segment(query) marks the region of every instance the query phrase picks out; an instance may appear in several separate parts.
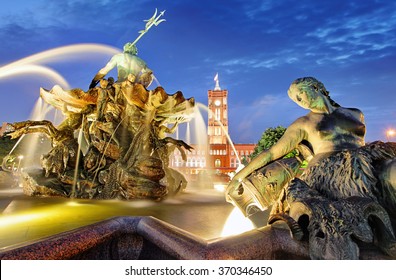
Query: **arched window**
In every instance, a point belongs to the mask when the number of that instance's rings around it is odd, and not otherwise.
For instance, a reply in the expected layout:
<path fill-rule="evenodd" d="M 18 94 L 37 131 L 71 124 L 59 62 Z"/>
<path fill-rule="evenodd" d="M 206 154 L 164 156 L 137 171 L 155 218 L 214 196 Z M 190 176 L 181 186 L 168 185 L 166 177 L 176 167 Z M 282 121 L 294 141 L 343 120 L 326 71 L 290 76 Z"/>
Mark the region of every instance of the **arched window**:
<path fill-rule="evenodd" d="M 215 167 L 221 167 L 221 160 L 220 159 L 216 159 L 215 162 Z"/>
<path fill-rule="evenodd" d="M 180 157 L 176 157 L 175 162 L 176 167 L 178 167 L 182 166 L 182 161 Z"/>
<path fill-rule="evenodd" d="M 220 120 L 220 110 L 221 109 L 217 108 L 215 110 L 215 118 L 216 120 Z"/>

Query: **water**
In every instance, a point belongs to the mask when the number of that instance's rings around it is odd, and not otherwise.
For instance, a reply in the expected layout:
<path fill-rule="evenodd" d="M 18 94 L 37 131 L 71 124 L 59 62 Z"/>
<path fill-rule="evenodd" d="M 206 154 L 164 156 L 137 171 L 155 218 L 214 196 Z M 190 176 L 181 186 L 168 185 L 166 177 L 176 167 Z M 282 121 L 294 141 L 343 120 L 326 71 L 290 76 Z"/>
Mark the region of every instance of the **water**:
<path fill-rule="evenodd" d="M 0 78 L 15 76 L 28 72 L 35 75 L 42 74 L 54 79 L 54 80 L 58 79 L 68 85 L 68 84 L 61 75 L 51 68 L 37 64 L 51 63 L 56 62 L 68 62 L 74 58 L 87 58 L 87 55 L 91 55 L 100 54 L 108 56 L 109 55 L 113 55 L 122 52 L 120 49 L 105 45 L 97 44 L 75 44 L 73 45 L 65 46 L 52 49 L 35 54 L 0 67 Z"/>
<path fill-rule="evenodd" d="M 187 125 L 186 134 L 186 141 L 187 143 L 191 143 L 191 133 L 190 128 L 190 124 L 189 122 L 185 125 Z"/>
<path fill-rule="evenodd" d="M 235 155 L 236 155 L 238 161 L 238 165 L 241 165 L 241 161 L 238 153 L 229 134 L 220 121 L 215 118 L 214 118 L 216 121 L 220 126 L 230 145 L 233 150 Z M 197 107 L 204 110 L 208 112 L 208 114 L 214 117 L 214 115 L 212 111 L 205 105 L 201 103 L 197 103 Z"/>
<path fill-rule="evenodd" d="M 32 55 L 0 67 L 0 79 L 9 78 L 15 78 L 26 74 L 38 76 L 43 76 L 49 78 L 53 84 L 57 84 L 66 89 L 70 89 L 71 87 L 64 77 L 53 69 L 42 64 L 57 62 L 70 62 L 71 59 L 85 59 L 92 55 L 94 56 L 101 55 L 111 56 L 121 52 L 121 50 L 110 46 L 98 44 L 75 44 L 71 45 L 55 48 Z M 40 134 L 31 134 L 20 138 L 9 154 L 11 155 L 17 146 L 21 145 L 20 149 L 24 157 L 22 165 L 34 165 L 38 164 L 37 159 L 39 159 L 41 154 L 48 152 L 50 145 L 48 140 Z M 48 104 L 44 102 L 39 97 L 32 111 L 29 119 L 34 120 L 42 120 L 46 119 L 51 121 L 55 124 L 60 122 L 59 114 Z"/>
<path fill-rule="evenodd" d="M 59 85 L 65 89 L 70 89 L 71 87 L 64 77 L 54 70 L 47 66 L 41 64 L 56 62 L 69 62 L 70 58 L 85 57 L 89 54 L 110 56 L 122 51 L 109 46 L 94 44 L 75 44 L 77 45 L 66 46 L 42 52 L 19 60 L 0 67 L 0 79 L 9 78 L 15 78 L 27 74 L 50 78 L 53 83 Z M 193 141 L 200 146 L 207 146 L 207 126 L 200 110 L 205 110 L 208 114 L 212 113 L 205 104 L 196 103 L 194 118 L 192 119 L 191 124 L 187 122 L 186 142 L 190 144 Z M 36 154 L 44 154 L 48 152 L 50 148 L 50 144 L 48 140 L 43 141 L 42 135 L 33 135 L 22 136 L 9 154 L 12 154 L 17 146 L 23 141 L 22 145 L 29 143 L 25 148 L 24 157 L 21 165 L 25 166 L 29 161 L 29 157 L 41 158 Z M 54 124 L 60 122 L 59 112 L 55 110 L 49 105 L 39 98 L 36 103 L 30 117 L 33 120 L 40 120 L 47 119 L 53 121 Z M 221 123 L 219 122 L 235 154 L 238 155 L 229 135 Z M 224 209 L 230 209 L 231 205 L 220 203 Z M 73 194 L 75 191 L 77 180 L 75 179 L 73 187 Z M 176 139 L 179 139 L 179 127 L 176 131 Z M 158 80 L 154 76 L 154 81 L 159 85 Z M 185 221 L 191 220 L 187 214 Z M 202 194 L 192 196 L 200 198 Z M 183 202 L 177 200 L 177 205 Z M 222 236 L 230 234 L 223 232 Z M 26 137 L 31 139 L 25 142 Z M 213 212 L 209 206 L 208 211 Z M 81 139 L 81 131 L 78 138 Z M 77 172 L 75 171 L 75 178 L 77 177 Z M 223 227 L 221 222 L 218 226 Z M 200 227 L 205 233 L 206 230 Z M 209 197 L 205 197 L 206 202 Z M 173 203 L 170 200 L 169 205 Z M 41 149 L 36 148 L 41 146 Z M 36 153 L 31 152 L 36 150 Z M 75 170 L 78 170 L 77 165 Z M 190 215 L 197 215 L 192 213 Z M 179 216 L 175 221 L 180 218 Z M 240 162 L 239 156 L 238 161 Z"/>
<path fill-rule="evenodd" d="M 82 142 L 83 134 L 84 126 L 83 128 L 84 122 L 84 120 L 83 119 L 82 126 L 79 130 L 78 135 L 78 146 L 76 160 L 76 164 L 74 172 L 73 184 L 72 187 L 71 198 L 76 197 L 76 191 L 77 183 L 79 175 L 78 176 L 80 158 L 80 154 Z"/>

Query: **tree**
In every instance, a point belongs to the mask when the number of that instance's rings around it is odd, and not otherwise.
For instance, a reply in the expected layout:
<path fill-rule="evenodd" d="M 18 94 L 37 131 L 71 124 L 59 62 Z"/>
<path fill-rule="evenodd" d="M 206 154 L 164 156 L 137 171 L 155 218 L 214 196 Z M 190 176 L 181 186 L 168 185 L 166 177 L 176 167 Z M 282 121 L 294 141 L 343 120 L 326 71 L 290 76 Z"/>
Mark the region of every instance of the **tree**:
<path fill-rule="evenodd" d="M 262 135 L 260 140 L 255 148 L 253 154 L 249 155 L 250 159 L 253 159 L 263 151 L 268 149 L 272 146 L 282 137 L 286 130 L 286 128 L 282 126 L 278 126 L 274 128 L 272 127 L 271 127 L 265 130 Z M 292 152 L 286 155 L 285 157 L 292 157 L 296 156 L 297 152 L 298 151 L 292 151 Z"/>
<path fill-rule="evenodd" d="M 2 136 L 0 138 L 0 166 L 2 162 L 4 157 L 9 154 L 9 153 L 15 145 L 18 140 L 19 139 L 11 139 L 10 137 Z"/>

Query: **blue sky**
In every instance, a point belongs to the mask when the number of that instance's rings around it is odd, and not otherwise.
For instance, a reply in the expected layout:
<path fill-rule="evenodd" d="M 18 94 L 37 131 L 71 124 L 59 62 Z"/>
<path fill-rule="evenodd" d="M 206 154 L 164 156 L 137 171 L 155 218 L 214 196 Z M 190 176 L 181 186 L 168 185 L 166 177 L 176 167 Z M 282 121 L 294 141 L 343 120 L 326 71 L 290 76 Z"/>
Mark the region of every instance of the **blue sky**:
<path fill-rule="evenodd" d="M 93 43 L 121 49 L 125 43 L 133 41 L 144 26 L 143 20 L 150 18 L 156 9 L 166 11 L 164 17 L 167 21 L 154 28 L 138 42 L 139 56 L 145 60 L 167 92 L 173 93 L 179 90 L 187 97 L 195 97 L 197 101 L 206 104 L 207 100 L 207 90 L 215 88 L 213 78 L 219 72 L 220 86 L 229 91 L 229 112 L 230 134 L 233 141 L 239 143 L 256 143 L 266 128 L 281 125 L 286 127 L 298 117 L 307 113 L 287 98 L 287 89 L 292 81 L 302 76 L 313 76 L 322 81 L 335 101 L 346 107 L 357 107 L 365 113 L 367 127 L 366 141 L 385 140 L 385 131 L 391 127 L 396 128 L 396 1 L 346 1 L 342 0 L 322 1 L 302 0 L 298 1 L 218 0 L 182 1 L 116 0 L 112 1 L 60 0 L 56 1 L 42 0 L 33 1 L 13 0 L 4 4 L 0 12 L 0 67 L 20 59 L 54 48 L 76 44 Z M 0 121 L 14 122 L 28 119 L 39 94 L 39 87 L 50 88 L 57 82 L 45 75 L 30 74 L 17 74 L 2 77 L 0 72 Z M 34 63 L 56 72 L 66 80 L 72 88 L 79 87 L 86 90 L 95 73 L 105 64 L 112 55 L 111 51 L 77 52 L 61 55 Z"/>

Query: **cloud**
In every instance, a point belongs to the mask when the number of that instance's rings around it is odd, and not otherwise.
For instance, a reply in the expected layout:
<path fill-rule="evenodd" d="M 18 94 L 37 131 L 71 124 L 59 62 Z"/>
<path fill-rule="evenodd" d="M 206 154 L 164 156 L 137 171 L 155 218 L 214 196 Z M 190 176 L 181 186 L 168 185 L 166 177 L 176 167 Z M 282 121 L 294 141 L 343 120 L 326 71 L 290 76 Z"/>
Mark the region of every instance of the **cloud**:
<path fill-rule="evenodd" d="M 265 0 L 261 1 L 249 1 L 249 3 L 246 3 L 245 8 L 244 6 L 244 11 L 247 17 L 251 19 L 256 19 L 257 16 L 261 13 L 273 10 L 278 6 L 280 5 L 278 1 Z"/>
<path fill-rule="evenodd" d="M 253 102 L 249 105 L 230 108 L 230 125 L 231 137 L 237 135 L 238 143 L 247 142 L 252 142 L 257 143 L 265 129 L 269 127 L 276 127 L 280 125 L 286 127 L 299 117 L 307 113 L 307 111 L 302 109 L 300 111 L 298 106 L 289 99 L 287 95 L 265 94 Z"/>
<path fill-rule="evenodd" d="M 299 62 L 300 58 L 293 54 L 293 52 L 289 50 L 281 50 L 276 53 L 266 54 L 252 54 L 255 56 L 248 56 L 236 58 L 232 58 L 217 62 L 217 66 L 222 67 L 239 67 L 240 70 L 245 68 L 256 69 L 260 68 L 269 69 L 273 69 L 277 67 L 282 66 L 289 64 L 294 64 Z"/>
<path fill-rule="evenodd" d="M 317 59 L 318 64 L 333 62 L 338 63 L 347 63 L 356 60 L 369 60 L 388 55 L 387 49 L 396 44 L 396 3 L 388 1 L 387 6 L 374 7 L 365 13 L 357 13 L 358 8 L 352 6 L 349 13 L 339 15 L 334 18 L 331 17 L 324 20 L 323 24 L 311 32 L 307 32 L 307 36 L 317 40 L 319 44 L 316 48 L 322 48 L 325 43 L 328 46 L 329 52 L 323 59 Z"/>

